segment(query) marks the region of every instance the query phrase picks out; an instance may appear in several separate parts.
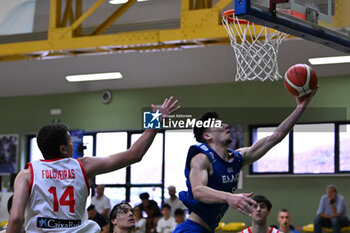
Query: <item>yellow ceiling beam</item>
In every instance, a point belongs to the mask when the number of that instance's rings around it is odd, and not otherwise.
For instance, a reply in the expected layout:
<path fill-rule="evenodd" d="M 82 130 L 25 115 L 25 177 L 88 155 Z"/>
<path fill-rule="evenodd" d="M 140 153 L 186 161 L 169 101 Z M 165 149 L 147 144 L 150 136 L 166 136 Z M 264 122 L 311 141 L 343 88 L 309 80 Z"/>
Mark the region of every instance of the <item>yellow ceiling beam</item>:
<path fill-rule="evenodd" d="M 96 27 L 92 35 L 81 35 L 81 24 L 98 9 L 106 0 L 98 0 L 86 11 L 82 13 L 82 0 L 75 0 L 75 17 L 73 14 L 73 0 L 65 0 L 65 10 L 61 13 L 62 5 L 62 0 L 50 0 L 50 19 L 47 40 L 24 42 L 0 44 L 0 61 L 22 59 L 53 57 L 77 55 L 85 52 L 90 53 L 94 52 L 98 53 L 131 50 L 149 50 L 170 49 L 191 46 L 198 46 L 216 44 L 228 43 L 229 39 L 228 35 L 221 23 L 221 18 L 220 13 L 233 0 L 220 0 L 212 7 L 212 0 L 182 0 L 180 24 L 180 28 L 167 30 L 152 30 L 121 32 L 107 35 L 101 35 L 107 28 L 134 4 L 137 0 L 131 0 L 127 3 L 121 6 L 100 25 Z"/>
<path fill-rule="evenodd" d="M 101 34 L 111 25 L 124 13 L 133 5 L 136 3 L 136 0 L 130 0 L 126 3 L 125 3 L 121 6 L 107 19 L 90 34 L 93 35 L 99 35 Z"/>
<path fill-rule="evenodd" d="M 66 26 L 68 22 L 68 19 L 71 25 L 74 21 L 73 10 L 72 8 L 73 0 L 66 0 L 66 6 L 63 17 L 62 22 L 60 25 L 62 27 Z"/>
<path fill-rule="evenodd" d="M 61 18 L 61 0 L 50 0 L 50 10 L 49 27 L 49 31 L 54 29 L 60 26 Z"/>
<path fill-rule="evenodd" d="M 64 31 L 65 33 L 72 32 L 76 29 L 91 15 L 106 1 L 104 0 L 98 0 L 83 14 L 69 27 Z"/>

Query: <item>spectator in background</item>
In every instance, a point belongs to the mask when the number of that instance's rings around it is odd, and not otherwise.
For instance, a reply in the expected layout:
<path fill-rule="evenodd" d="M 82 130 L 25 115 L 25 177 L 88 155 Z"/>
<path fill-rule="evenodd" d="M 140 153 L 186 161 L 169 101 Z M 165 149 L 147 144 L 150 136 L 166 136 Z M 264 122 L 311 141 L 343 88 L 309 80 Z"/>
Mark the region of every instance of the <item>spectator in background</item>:
<path fill-rule="evenodd" d="M 129 204 L 125 202 L 121 202 L 113 207 L 109 217 L 110 221 L 110 233 L 131 233 L 135 226 L 135 219 L 132 208 Z"/>
<path fill-rule="evenodd" d="M 270 209 L 271 211 L 272 206 L 271 202 L 264 196 L 260 195 L 257 195 L 252 198 L 257 204 L 254 206 L 254 210 L 251 215 L 252 219 L 252 226 L 242 231 L 241 233 L 279 233 L 279 232 L 276 228 L 270 227 L 267 224 L 267 219 L 270 214 Z"/>
<path fill-rule="evenodd" d="M 322 233 L 322 227 L 327 227 L 333 229 L 333 233 L 341 233 L 341 227 L 347 226 L 350 224 L 349 219 L 347 212 L 347 209 L 344 197 L 338 193 L 338 191 L 335 185 L 329 185 L 327 188 L 327 195 L 323 195 L 321 198 L 318 210 L 316 219 L 314 221 L 314 233 Z"/>
<path fill-rule="evenodd" d="M 8 214 L 11 215 L 12 204 L 13 196 L 14 195 L 11 195 L 7 202 L 7 206 Z M 1 229 L 0 233 L 6 233 L 7 225 L 8 224 L 6 224 L 3 229 Z M 18 233 L 25 233 L 24 226 L 24 224 L 20 232 Z"/>
<path fill-rule="evenodd" d="M 92 204 L 87 208 L 88 214 L 88 219 L 95 221 L 100 227 L 102 229 L 101 233 L 108 233 L 109 229 L 109 225 L 108 220 L 105 216 L 98 213 L 94 205 Z"/>
<path fill-rule="evenodd" d="M 178 225 L 185 222 L 186 219 L 185 212 L 183 209 L 179 208 L 175 210 L 174 213 L 174 218 L 177 225 Z"/>
<path fill-rule="evenodd" d="M 13 195 L 12 194 L 8 200 L 7 205 L 8 214 L 10 215 L 11 214 L 11 210 L 12 204 Z M 7 225 L 7 223 L 2 230 L 0 226 L 0 231 L 1 229 L 0 233 L 6 233 Z"/>
<path fill-rule="evenodd" d="M 161 213 L 159 208 L 157 202 L 153 200 L 149 200 L 150 195 L 146 192 L 139 194 L 139 198 L 141 199 L 142 203 L 139 205 L 137 206 L 139 207 L 141 211 L 145 211 L 148 214 L 146 210 L 147 207 L 148 209 L 154 211 L 154 215 L 157 217 L 161 216 Z M 149 206 L 150 208 L 148 208 Z"/>
<path fill-rule="evenodd" d="M 289 212 L 287 209 L 281 209 L 278 214 L 278 218 L 277 219 L 279 223 L 279 231 L 285 233 L 299 233 L 298 231 L 294 230 L 294 227 L 290 225 L 291 219 Z"/>
<path fill-rule="evenodd" d="M 171 208 L 169 204 L 166 203 L 162 205 L 161 211 L 163 215 L 163 217 L 159 219 L 158 223 L 157 224 L 157 233 L 170 233 L 175 229 L 176 225 L 175 219 L 171 216 Z"/>
<path fill-rule="evenodd" d="M 168 189 L 168 191 L 170 198 L 165 201 L 165 203 L 169 204 L 171 208 L 171 216 L 175 217 L 174 216 L 174 213 L 176 209 L 181 208 L 179 209 L 187 210 L 186 206 L 182 203 L 176 195 L 176 187 L 174 186 L 169 186 Z"/>
<path fill-rule="evenodd" d="M 135 228 L 131 231 L 134 233 L 146 233 L 146 219 L 143 218 L 142 213 L 139 207 L 140 206 L 135 206 L 133 210 L 134 210 L 135 224 Z"/>
<path fill-rule="evenodd" d="M 145 209 L 147 215 L 146 226 L 146 232 L 149 233 L 155 233 L 158 221 L 162 216 L 160 212 L 159 211 L 160 215 L 157 214 L 158 209 L 159 210 L 158 206 L 156 207 L 153 205 L 148 205 Z"/>
<path fill-rule="evenodd" d="M 139 206 L 138 204 L 138 206 L 143 213 L 143 211 L 147 214 L 146 225 L 146 231 L 147 233 L 151 233 L 156 230 L 157 223 L 159 219 L 162 215 L 158 206 L 157 202 L 153 200 L 149 200 L 149 195 L 146 191 L 145 193 L 141 193 L 139 196 L 142 202 Z"/>
<path fill-rule="evenodd" d="M 91 205 L 92 203 L 95 207 L 97 212 L 102 215 L 106 216 L 108 218 L 110 211 L 111 206 L 109 198 L 104 195 L 104 188 L 106 188 L 102 185 L 97 185 L 96 190 L 96 194 L 98 194 L 91 198 Z"/>

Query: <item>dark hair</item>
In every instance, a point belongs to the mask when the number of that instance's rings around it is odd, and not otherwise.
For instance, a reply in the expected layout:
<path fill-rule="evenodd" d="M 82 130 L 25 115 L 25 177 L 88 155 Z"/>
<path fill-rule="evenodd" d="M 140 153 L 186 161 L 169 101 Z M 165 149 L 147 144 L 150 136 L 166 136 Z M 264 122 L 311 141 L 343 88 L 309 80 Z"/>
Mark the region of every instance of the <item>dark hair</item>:
<path fill-rule="evenodd" d="M 67 142 L 68 138 L 67 134 L 69 130 L 68 126 L 62 123 L 54 123 L 44 126 L 38 131 L 37 136 L 37 143 L 39 148 L 45 159 L 51 159 L 55 158 L 60 157 L 60 149 L 59 149 L 61 145 L 67 145 Z"/>
<path fill-rule="evenodd" d="M 123 205 L 127 205 L 132 209 L 131 205 L 128 203 L 124 201 L 121 202 L 113 207 L 110 213 L 109 219 L 110 223 L 110 228 L 109 232 L 112 233 L 113 231 L 113 225 L 111 221 L 117 217 L 118 210 L 120 210 L 120 207 Z"/>
<path fill-rule="evenodd" d="M 90 211 L 95 209 L 95 207 L 92 203 L 87 209 L 87 211 Z"/>
<path fill-rule="evenodd" d="M 11 211 L 12 205 L 13 196 L 12 194 L 8 200 L 7 205 L 8 214 L 9 213 L 10 215 L 10 209 Z"/>
<path fill-rule="evenodd" d="M 289 212 L 286 208 L 282 208 L 279 212 L 285 212 L 289 213 Z"/>
<path fill-rule="evenodd" d="M 161 209 L 168 208 L 170 210 L 171 210 L 171 206 L 169 204 L 165 203 L 161 206 Z"/>
<path fill-rule="evenodd" d="M 141 200 L 148 199 L 149 199 L 150 195 L 146 192 L 142 193 L 139 195 L 139 197 Z"/>
<path fill-rule="evenodd" d="M 177 208 L 174 212 L 174 216 L 181 215 L 182 217 L 185 213 L 185 211 L 183 209 L 179 208 Z"/>
<path fill-rule="evenodd" d="M 254 200 L 258 203 L 265 203 L 267 207 L 268 211 L 269 210 L 272 208 L 272 204 L 271 203 L 265 196 L 259 195 L 255 195 L 255 196 L 251 198 Z"/>
<path fill-rule="evenodd" d="M 206 132 L 207 132 L 208 128 L 203 127 L 199 127 L 195 126 L 193 130 L 194 134 L 194 136 L 197 142 L 204 142 L 203 134 Z M 203 114 L 199 120 L 201 121 L 205 121 L 209 119 L 220 119 L 218 114 L 215 112 L 205 112 L 207 113 Z"/>

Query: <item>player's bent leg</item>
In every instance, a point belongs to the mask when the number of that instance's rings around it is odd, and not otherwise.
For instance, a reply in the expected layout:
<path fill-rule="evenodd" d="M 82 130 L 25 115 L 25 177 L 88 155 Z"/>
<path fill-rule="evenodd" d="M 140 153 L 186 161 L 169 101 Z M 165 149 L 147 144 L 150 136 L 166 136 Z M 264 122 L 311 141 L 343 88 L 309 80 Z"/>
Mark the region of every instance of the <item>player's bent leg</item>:
<path fill-rule="evenodd" d="M 194 233 L 192 232 L 201 233 L 212 233 L 204 227 L 188 219 L 183 223 L 178 225 L 174 231 L 172 232 L 175 233 Z"/>

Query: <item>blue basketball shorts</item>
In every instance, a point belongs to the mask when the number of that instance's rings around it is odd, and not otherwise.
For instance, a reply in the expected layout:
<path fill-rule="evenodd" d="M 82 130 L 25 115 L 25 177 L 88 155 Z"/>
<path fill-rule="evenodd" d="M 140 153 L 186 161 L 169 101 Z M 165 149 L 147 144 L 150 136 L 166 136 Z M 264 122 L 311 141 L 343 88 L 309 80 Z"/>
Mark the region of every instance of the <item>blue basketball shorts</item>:
<path fill-rule="evenodd" d="M 173 232 L 174 233 L 209 233 L 213 233 L 209 231 L 209 230 L 195 222 L 188 219 L 183 223 L 178 225 L 176 228 Z"/>

